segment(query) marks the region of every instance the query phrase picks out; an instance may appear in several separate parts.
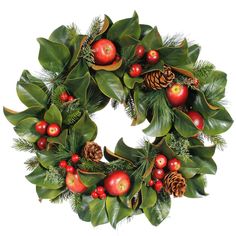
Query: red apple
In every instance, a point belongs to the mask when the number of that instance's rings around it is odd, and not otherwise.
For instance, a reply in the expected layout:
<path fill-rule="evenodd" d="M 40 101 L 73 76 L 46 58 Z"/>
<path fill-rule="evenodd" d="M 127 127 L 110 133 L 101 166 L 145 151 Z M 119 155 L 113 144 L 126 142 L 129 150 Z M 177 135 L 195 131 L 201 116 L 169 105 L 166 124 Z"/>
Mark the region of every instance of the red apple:
<path fill-rule="evenodd" d="M 154 168 L 152 172 L 152 177 L 155 179 L 163 179 L 165 174 L 164 170 L 162 169 L 160 169 Z"/>
<path fill-rule="evenodd" d="M 42 120 L 38 122 L 37 122 L 35 126 L 35 128 L 36 132 L 42 135 L 46 134 L 48 123 L 46 121 Z"/>
<path fill-rule="evenodd" d="M 180 159 L 179 161 L 177 158 L 174 158 L 168 161 L 168 169 L 171 171 L 178 171 L 180 169 L 181 165 Z"/>
<path fill-rule="evenodd" d="M 174 83 L 169 87 L 167 88 L 166 92 L 167 98 L 170 104 L 174 107 L 176 107 L 184 105 L 186 103 L 188 96 L 188 87 L 179 83 Z"/>
<path fill-rule="evenodd" d="M 135 54 L 138 59 L 140 59 L 144 56 L 145 52 L 145 49 L 143 45 L 137 45 L 135 50 Z"/>
<path fill-rule="evenodd" d="M 200 130 L 203 130 L 204 128 L 204 120 L 200 113 L 199 113 L 195 111 L 189 111 L 187 114 L 191 119 L 196 127 Z"/>
<path fill-rule="evenodd" d="M 134 78 L 135 77 L 137 77 L 141 75 L 142 71 L 142 66 L 139 64 L 133 64 L 130 69 L 129 71 L 129 75 Z"/>
<path fill-rule="evenodd" d="M 154 50 L 151 50 L 147 52 L 146 59 L 149 64 L 156 64 L 159 60 L 159 56 L 160 58 L 158 51 Z"/>
<path fill-rule="evenodd" d="M 102 65 L 106 65 L 111 64 L 114 60 L 116 56 L 116 48 L 112 41 L 111 41 L 107 39 L 101 39 L 97 41 L 92 45 L 92 48 L 94 55 L 95 64 Z"/>
<path fill-rule="evenodd" d="M 76 193 L 82 193 L 86 191 L 87 189 L 87 188 L 82 182 L 78 173 L 73 174 L 71 173 L 67 173 L 66 178 L 66 183 L 67 187 L 71 192 Z"/>
<path fill-rule="evenodd" d="M 47 131 L 48 136 L 52 137 L 56 137 L 60 134 L 61 130 L 60 126 L 58 124 L 54 123 L 53 123 L 49 125 L 48 124 Z"/>
<path fill-rule="evenodd" d="M 104 186 L 106 190 L 110 195 L 115 196 L 120 196 L 125 194 L 129 191 L 130 187 L 131 184 L 129 175 L 126 172 L 118 170 L 108 175 L 104 181 Z"/>
<path fill-rule="evenodd" d="M 155 164 L 156 168 L 162 169 L 163 168 L 167 165 L 167 160 L 166 156 L 162 154 L 158 154 L 157 156 L 156 154 L 155 160 Z"/>

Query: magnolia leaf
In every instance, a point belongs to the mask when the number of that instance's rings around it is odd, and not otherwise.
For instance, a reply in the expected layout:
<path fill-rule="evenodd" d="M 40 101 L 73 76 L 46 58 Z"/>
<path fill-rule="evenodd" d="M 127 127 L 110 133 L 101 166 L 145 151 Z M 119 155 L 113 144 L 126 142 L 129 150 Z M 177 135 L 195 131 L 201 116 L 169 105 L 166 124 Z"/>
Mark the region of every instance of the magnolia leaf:
<path fill-rule="evenodd" d="M 106 175 L 102 173 L 98 172 L 89 172 L 81 170 L 79 170 L 79 173 L 81 180 L 85 186 L 89 187 L 95 185 L 99 182 L 106 177 Z"/>
<path fill-rule="evenodd" d="M 61 127 L 62 123 L 62 116 L 60 111 L 57 107 L 56 105 L 52 104 L 49 109 L 45 112 L 44 119 L 44 120 L 50 124 L 52 123 L 56 123 L 57 124 Z"/>
<path fill-rule="evenodd" d="M 59 189 L 49 189 L 44 187 L 36 186 L 36 191 L 39 198 L 40 199 L 47 199 L 51 200 L 56 198 L 57 197 L 66 190 L 65 189 L 64 187 L 63 187 Z"/>
<path fill-rule="evenodd" d="M 142 203 L 140 206 L 140 208 L 145 209 L 143 208 L 148 208 L 153 207 L 156 203 L 157 199 L 157 195 L 155 190 L 150 187 L 147 186 L 143 184 L 141 189 Z"/>
<path fill-rule="evenodd" d="M 92 66 L 91 66 L 93 70 L 97 71 L 101 70 L 110 71 L 114 71 L 118 70 L 121 66 L 123 62 L 123 61 L 121 58 L 120 60 L 116 62 L 116 61 L 109 65 L 100 65 L 92 64 Z"/>
<path fill-rule="evenodd" d="M 156 50 L 162 47 L 163 45 L 162 39 L 157 29 L 157 27 L 155 27 L 147 33 L 143 38 L 141 42 L 147 50 L 157 49 Z"/>
<path fill-rule="evenodd" d="M 195 64 L 199 56 L 201 48 L 199 45 L 195 44 L 191 45 L 188 49 L 188 56 L 192 64 Z"/>
<path fill-rule="evenodd" d="M 124 82 L 127 88 L 128 87 L 129 89 L 133 89 L 136 82 L 137 83 L 141 83 L 145 80 L 141 77 L 138 77 L 134 78 L 129 76 L 128 73 L 125 73 L 124 78 Z"/>
<path fill-rule="evenodd" d="M 89 207 L 91 215 L 91 222 L 93 226 L 95 226 L 107 223 L 108 221 L 108 216 L 106 210 L 106 202 L 105 200 L 95 199 L 89 203 Z"/>
<path fill-rule="evenodd" d="M 68 136 L 68 129 L 66 129 L 62 131 L 59 136 L 55 137 L 51 137 L 47 138 L 47 141 L 50 143 L 54 143 L 59 144 L 65 147 L 66 147 L 66 144 Z"/>

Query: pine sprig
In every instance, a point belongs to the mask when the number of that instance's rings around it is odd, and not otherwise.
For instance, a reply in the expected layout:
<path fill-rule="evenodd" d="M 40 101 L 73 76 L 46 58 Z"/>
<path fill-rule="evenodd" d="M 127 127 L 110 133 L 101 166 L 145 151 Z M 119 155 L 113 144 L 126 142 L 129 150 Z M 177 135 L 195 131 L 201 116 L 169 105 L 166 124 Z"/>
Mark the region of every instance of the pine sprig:
<path fill-rule="evenodd" d="M 209 136 L 211 135 L 205 135 L 204 137 L 213 144 L 216 145 L 216 146 L 219 150 L 223 151 L 226 146 L 226 142 L 224 138 L 220 135 L 215 135 Z"/>
<path fill-rule="evenodd" d="M 176 155 L 180 157 L 184 160 L 190 159 L 191 155 L 189 152 L 189 148 L 190 144 L 188 140 L 188 139 L 182 137 L 178 135 L 173 134 L 175 133 L 170 133 L 168 143 L 169 147 L 174 151 Z"/>
<path fill-rule="evenodd" d="M 56 168 L 52 166 L 50 166 L 48 171 L 46 172 L 45 181 L 45 182 L 53 184 L 57 184 L 59 185 L 64 184 L 65 180 L 64 178 L 65 172 L 64 170 Z"/>
<path fill-rule="evenodd" d="M 69 34 L 69 39 L 70 41 L 74 40 L 79 33 L 80 33 L 78 28 L 76 24 L 75 23 L 71 23 L 73 24 L 67 26 L 67 27 Z"/>
<path fill-rule="evenodd" d="M 25 166 L 26 164 L 26 169 L 29 171 L 33 171 L 35 169 L 39 166 L 39 162 L 37 158 L 35 157 L 33 157 L 29 159 L 24 162 Z"/>
<path fill-rule="evenodd" d="M 20 138 L 16 139 L 14 139 L 14 143 L 12 147 L 18 151 L 22 151 L 26 152 L 35 153 L 37 150 L 34 143 L 32 143 L 24 139 Z"/>
<path fill-rule="evenodd" d="M 175 47 L 180 45 L 184 38 L 183 34 L 176 34 L 174 35 L 168 35 L 165 37 L 164 37 L 163 41 L 163 45 L 167 47 Z"/>
<path fill-rule="evenodd" d="M 82 195 L 77 194 L 73 194 L 71 197 L 71 204 L 72 210 L 76 213 L 78 213 L 80 209 L 80 205 L 82 201 L 81 196 Z"/>
<path fill-rule="evenodd" d="M 194 73 L 197 78 L 201 80 L 201 82 L 205 82 L 204 81 L 213 70 L 214 70 L 215 66 L 211 63 L 207 61 L 199 61 L 195 64 L 194 69 Z"/>
<path fill-rule="evenodd" d="M 95 17 L 93 20 L 87 33 L 88 37 L 86 41 L 89 43 L 90 41 L 94 40 L 99 33 L 100 33 L 103 26 L 103 21 L 99 18 L 101 17 Z"/>
<path fill-rule="evenodd" d="M 51 200 L 50 201 L 50 202 L 55 203 L 61 203 L 65 201 L 70 200 L 72 197 L 73 193 L 71 192 L 67 189 L 64 190 L 66 191 L 63 191 L 60 195 L 55 198 Z"/>
<path fill-rule="evenodd" d="M 134 100 L 131 94 L 129 94 L 126 99 L 125 104 L 125 109 L 126 113 L 129 117 L 133 119 L 136 118 L 137 114 L 136 112 Z"/>
<path fill-rule="evenodd" d="M 111 101 L 111 105 L 114 110 L 116 110 L 118 108 L 119 104 L 119 102 L 117 100 L 113 99 Z"/>

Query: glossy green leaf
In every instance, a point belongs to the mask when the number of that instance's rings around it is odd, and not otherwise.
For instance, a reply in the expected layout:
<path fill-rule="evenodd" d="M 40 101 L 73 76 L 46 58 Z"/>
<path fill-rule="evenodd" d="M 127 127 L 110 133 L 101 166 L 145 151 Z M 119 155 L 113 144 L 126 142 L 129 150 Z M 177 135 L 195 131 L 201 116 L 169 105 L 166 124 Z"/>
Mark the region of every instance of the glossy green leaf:
<path fill-rule="evenodd" d="M 153 116 L 150 125 L 142 131 L 146 134 L 146 135 L 154 137 L 161 137 L 167 134 L 170 130 L 172 126 L 172 112 L 166 101 L 165 95 L 161 92 L 160 91 L 158 98 L 153 107 Z"/>
<path fill-rule="evenodd" d="M 137 163 L 141 158 L 145 157 L 145 153 L 142 149 L 132 148 L 128 146 L 124 143 L 123 139 L 121 138 L 118 142 L 115 148 L 115 154 L 116 154 L 129 160 L 134 163 Z"/>
<path fill-rule="evenodd" d="M 195 44 L 191 45 L 188 49 L 188 56 L 191 62 L 194 64 L 197 60 L 199 56 L 201 48 L 199 45 Z"/>
<path fill-rule="evenodd" d="M 117 223 L 124 219 L 125 218 L 131 215 L 132 215 L 133 211 L 132 209 L 128 208 L 121 202 L 119 200 L 117 197 L 112 197 L 108 196 L 106 199 L 106 208 L 108 216 L 109 221 L 111 225 L 115 228 L 116 228 Z"/>
<path fill-rule="evenodd" d="M 196 145 L 198 146 L 194 146 L 190 147 L 190 154 L 200 156 L 204 158 L 204 159 L 208 159 L 212 158 L 215 152 L 216 148 L 215 144 L 214 146 L 204 147 L 206 146 Z"/>
<path fill-rule="evenodd" d="M 164 47 L 159 49 L 160 58 L 167 64 L 173 66 L 184 65 L 187 63 L 188 51 L 188 46 L 186 38 L 181 44 L 180 46 L 176 47 Z"/>
<path fill-rule="evenodd" d="M 91 196 L 82 195 L 81 198 L 81 202 L 77 205 L 76 206 L 76 211 L 80 219 L 87 222 L 90 222 L 91 218 L 91 214 L 89 208 L 89 204 L 92 200 L 93 202 L 93 198 L 89 197 Z"/>
<path fill-rule="evenodd" d="M 57 125 L 61 126 L 62 124 L 62 116 L 60 111 L 57 107 L 56 105 L 52 104 L 48 110 L 46 111 L 44 116 L 44 120 L 50 124 L 53 123 L 59 124 Z"/>
<path fill-rule="evenodd" d="M 187 187 L 186 189 L 185 196 L 191 198 L 197 198 L 202 196 L 206 196 L 208 194 L 205 191 L 206 184 L 206 180 L 204 175 L 196 175 L 195 177 L 186 180 Z"/>
<path fill-rule="evenodd" d="M 37 168 L 28 175 L 26 177 L 27 180 L 33 184 L 37 185 L 38 186 L 50 189 L 58 189 L 62 187 L 63 185 L 64 184 L 60 184 L 50 183 L 50 182 L 46 180 L 46 171 L 48 170 L 41 168 L 43 167 L 38 166 Z"/>
<path fill-rule="evenodd" d="M 204 157 L 197 156 L 193 156 L 192 159 L 196 164 L 196 165 L 199 169 L 199 172 L 197 173 L 206 174 L 215 174 L 217 170 L 217 168 L 216 164 L 213 159 L 209 158 L 205 159 Z"/>
<path fill-rule="evenodd" d="M 79 173 L 81 180 L 85 186 L 89 187 L 93 185 L 95 185 L 99 182 L 106 177 L 106 175 L 102 173 L 98 172 L 92 172 L 80 171 Z"/>
<path fill-rule="evenodd" d="M 64 187 L 59 189 L 50 189 L 38 186 L 36 186 L 36 191 L 39 198 L 40 199 L 50 199 L 50 200 L 55 198 L 59 196 L 61 193 L 65 191 L 65 188 Z"/>
<path fill-rule="evenodd" d="M 63 130 L 59 136 L 55 137 L 51 137 L 47 138 L 47 141 L 50 143 L 54 143 L 59 144 L 65 147 L 66 147 L 66 144 L 68 136 L 68 130 L 66 129 L 64 130 Z"/>
<path fill-rule="evenodd" d="M 54 30 L 51 34 L 49 38 L 49 40 L 60 44 L 63 44 L 69 47 L 70 45 L 71 47 L 71 43 L 70 43 L 72 39 L 71 36 L 72 36 L 71 32 L 68 27 L 67 27 L 63 25 L 61 25 L 61 26 Z"/>
<path fill-rule="evenodd" d="M 79 99 L 80 102 L 83 106 L 87 101 L 87 92 L 90 81 L 90 75 L 88 67 L 85 61 L 81 60 L 79 62 L 68 75 L 64 83 L 64 85 L 66 85 L 69 91 L 73 92 L 73 96 L 74 96 Z"/>
<path fill-rule="evenodd" d="M 39 61 L 43 68 L 50 71 L 55 72 L 61 73 L 64 69 L 70 59 L 70 52 L 68 48 L 65 45 L 50 41 L 46 39 L 42 38 L 37 39 L 40 45 L 39 58 L 38 56 Z"/>
<path fill-rule="evenodd" d="M 170 210 L 171 202 L 170 197 L 167 193 L 163 192 L 162 192 L 159 194 L 158 195 L 156 204 L 152 207 L 143 209 L 145 215 L 148 219 L 152 225 L 156 226 L 160 224 L 168 215 Z"/>
<path fill-rule="evenodd" d="M 14 125 L 16 125 L 22 120 L 31 117 L 38 117 L 42 111 L 44 109 L 40 106 L 34 106 L 36 107 L 31 107 L 25 110 L 26 111 L 18 112 L 14 111 L 9 109 L 5 107 L 3 107 L 3 111 L 5 116 L 10 123 Z"/>
<path fill-rule="evenodd" d="M 45 168 L 49 168 L 50 166 L 54 166 L 58 165 L 61 160 L 64 160 L 69 158 L 70 156 L 71 158 L 71 153 L 67 152 L 53 153 L 55 152 L 49 151 L 40 151 L 42 152 L 37 152 L 37 158 L 40 164 Z"/>
<path fill-rule="evenodd" d="M 108 216 L 106 210 L 106 202 L 105 200 L 95 199 L 89 203 L 89 207 L 91 214 L 91 222 L 93 226 L 95 226 L 107 223 L 108 221 Z"/>
<path fill-rule="evenodd" d="M 35 130 L 35 125 L 39 120 L 37 118 L 31 117 L 27 117 L 29 118 L 24 119 L 17 123 L 17 124 L 14 128 L 15 132 L 22 138 L 30 142 L 36 142 L 40 136 Z"/>
<path fill-rule="evenodd" d="M 225 95 L 225 89 L 227 81 L 226 77 L 227 77 L 226 73 L 219 71 L 212 71 L 206 80 L 207 80 L 207 83 L 202 86 L 201 89 L 204 93 L 207 101 L 211 104 L 217 104 Z"/>
<path fill-rule="evenodd" d="M 187 179 L 192 178 L 201 171 L 199 170 L 201 169 L 194 167 L 184 167 L 182 165 L 180 171 L 179 169 L 180 173 L 184 176 L 183 177 Z"/>
<path fill-rule="evenodd" d="M 145 46 L 146 50 L 158 49 L 162 47 L 163 45 L 162 39 L 160 34 L 159 33 L 157 29 L 157 27 L 155 27 L 150 31 L 148 31 L 150 32 L 146 34 L 142 40 L 142 44 Z"/>
<path fill-rule="evenodd" d="M 142 203 L 140 206 L 140 208 L 145 209 L 143 208 L 148 208 L 153 207 L 156 203 L 157 199 L 157 195 L 155 190 L 150 187 L 149 187 L 144 184 L 143 184 L 141 189 Z"/>
<path fill-rule="evenodd" d="M 107 36 L 107 38 L 114 42 L 118 43 L 122 46 L 124 46 L 128 44 L 126 36 L 130 36 L 136 39 L 139 39 L 141 32 L 141 28 L 140 28 L 138 16 L 136 12 L 135 12 L 132 18 L 123 19 L 114 23 L 108 31 Z"/>
<path fill-rule="evenodd" d="M 140 24 L 141 30 L 141 34 L 140 38 L 142 38 L 152 31 L 153 29 L 154 28 L 149 25 L 144 24 Z"/>
<path fill-rule="evenodd" d="M 17 89 L 16 87 L 17 93 L 17 94 L 22 103 L 24 103 L 27 107 L 31 107 L 36 106 L 46 107 L 46 106 L 48 102 L 48 97 L 47 95 L 38 85 L 26 83 L 22 81 L 19 81 L 17 84 Z"/>
<path fill-rule="evenodd" d="M 95 123 L 91 120 L 87 112 L 84 112 L 84 113 L 79 120 L 73 127 L 72 129 L 79 138 L 80 140 L 80 144 L 81 146 L 87 142 L 87 141 L 91 141 L 95 139 L 97 134 L 97 127 Z"/>
<path fill-rule="evenodd" d="M 177 130 L 179 134 L 186 138 L 189 137 L 191 137 L 198 133 L 199 131 L 196 127 L 192 121 L 189 117 L 188 115 L 187 115 L 183 112 L 177 109 L 173 109 L 175 114 L 174 126 L 176 130 Z"/>
<path fill-rule="evenodd" d="M 144 79 L 142 77 L 138 77 L 134 78 L 129 76 L 128 73 L 125 73 L 124 78 L 124 82 L 127 88 L 128 87 L 129 89 L 133 89 L 136 82 L 137 83 L 142 83 Z"/>
<path fill-rule="evenodd" d="M 124 100 L 125 95 L 123 86 L 119 78 L 114 73 L 106 71 L 98 71 L 95 76 L 96 81 L 100 90 L 107 96 L 121 102 Z"/>

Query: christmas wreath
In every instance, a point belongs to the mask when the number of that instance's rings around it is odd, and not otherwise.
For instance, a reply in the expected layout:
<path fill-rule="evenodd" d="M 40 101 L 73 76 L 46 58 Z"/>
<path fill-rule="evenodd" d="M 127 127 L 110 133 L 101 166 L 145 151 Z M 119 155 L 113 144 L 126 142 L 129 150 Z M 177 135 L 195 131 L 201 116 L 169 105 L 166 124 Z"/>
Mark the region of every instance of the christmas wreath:
<path fill-rule="evenodd" d="M 21 137 L 15 140 L 14 147 L 18 150 L 34 153 L 34 157 L 25 162 L 31 173 L 26 176 L 27 180 L 36 186 L 36 191 L 39 199 L 48 199 L 52 202 L 59 202 L 70 199 L 72 207 L 82 220 L 90 222 L 95 226 L 109 222 L 114 227 L 123 219 L 143 212 L 152 225 L 158 225 L 167 217 L 171 204 L 170 194 L 177 198 L 183 196 L 194 198 L 205 195 L 206 174 L 216 174 L 217 166 L 212 158 L 217 147 L 222 149 L 225 143 L 220 134 L 229 129 L 233 122 L 232 118 L 223 105 L 222 100 L 225 94 L 226 74 L 215 69 L 212 63 L 204 61 L 197 61 L 201 47 L 177 35 L 170 37 L 161 37 L 156 27 L 139 23 L 138 16 L 136 12 L 132 17 L 113 23 L 107 15 L 104 20 L 95 17 L 87 34 L 81 35 L 74 24 L 70 26 L 61 26 L 52 32 L 49 39 L 39 38 L 40 49 L 38 58 L 43 70 L 40 76 L 33 75 L 25 69 L 17 83 L 17 94 L 22 103 L 29 108 L 21 112 L 16 112 L 4 107 L 5 117 L 14 125 L 14 130 Z M 145 140 L 141 146 L 136 148 L 129 147 L 120 138 L 113 153 L 106 147 L 102 148 L 94 141 L 97 134 L 97 126 L 91 118 L 92 114 L 104 108 L 109 102 L 115 108 L 121 103 L 132 120 L 132 125 L 138 125 L 147 119 L 150 124 L 143 131 L 146 135 L 156 138 L 154 142 Z M 210 141 L 212 145 L 205 146 Z"/>

